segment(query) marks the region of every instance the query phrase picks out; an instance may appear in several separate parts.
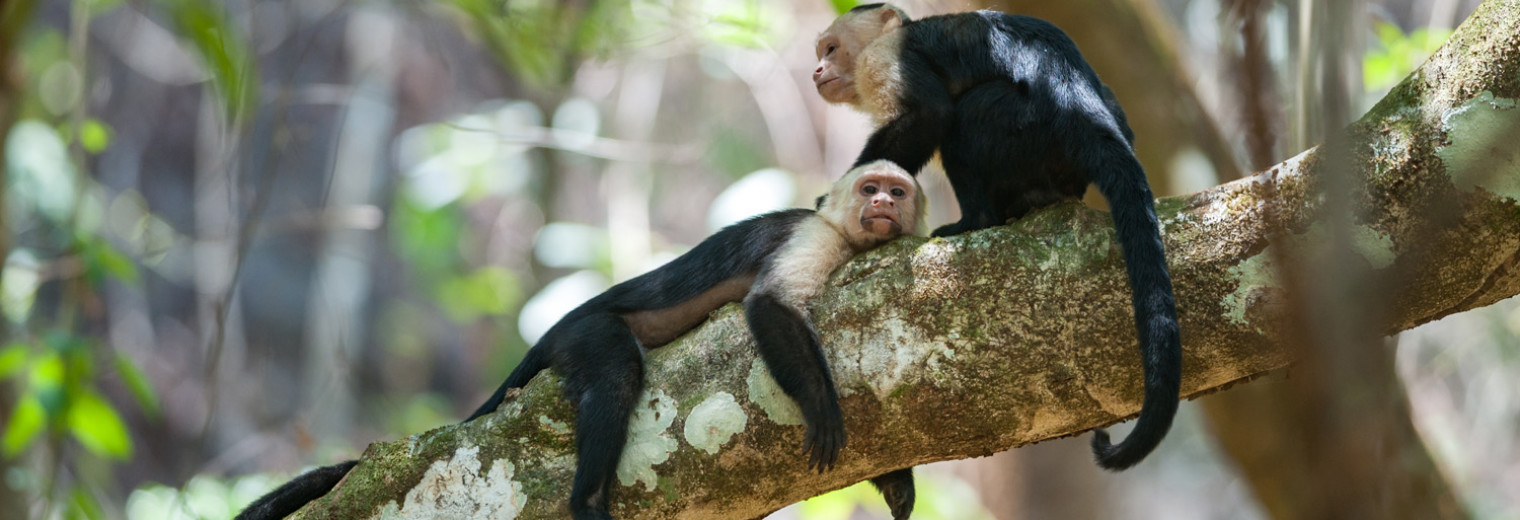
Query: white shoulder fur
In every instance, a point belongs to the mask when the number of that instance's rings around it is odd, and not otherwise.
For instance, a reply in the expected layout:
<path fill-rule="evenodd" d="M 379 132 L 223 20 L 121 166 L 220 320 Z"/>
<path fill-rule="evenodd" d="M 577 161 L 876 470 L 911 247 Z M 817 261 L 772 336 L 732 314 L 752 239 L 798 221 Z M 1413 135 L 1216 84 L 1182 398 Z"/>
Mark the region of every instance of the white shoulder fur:
<path fill-rule="evenodd" d="M 853 256 L 854 252 L 841 231 L 821 217 L 813 217 L 800 221 L 788 241 L 777 253 L 768 269 L 762 274 L 753 293 L 766 292 L 771 293 L 785 303 L 801 310 L 809 300 L 820 292 L 833 270 Z"/>
<path fill-rule="evenodd" d="M 871 116 L 874 125 L 878 127 L 896 118 L 900 111 L 899 100 L 902 93 L 903 83 L 899 56 L 905 31 L 895 30 L 876 38 L 857 56 L 855 86 L 859 99 L 857 108 Z"/>

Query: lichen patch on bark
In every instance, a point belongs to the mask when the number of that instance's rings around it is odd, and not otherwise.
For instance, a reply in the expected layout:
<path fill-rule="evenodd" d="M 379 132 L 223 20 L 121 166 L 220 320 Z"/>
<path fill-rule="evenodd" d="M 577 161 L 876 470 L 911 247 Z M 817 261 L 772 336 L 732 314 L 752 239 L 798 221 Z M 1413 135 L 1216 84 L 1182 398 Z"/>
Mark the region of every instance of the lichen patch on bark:
<path fill-rule="evenodd" d="M 1355 251 L 1367 260 L 1373 269 L 1383 269 L 1389 267 L 1396 258 L 1393 241 L 1390 237 L 1368 226 L 1357 225 L 1352 227 L 1352 246 Z"/>
<path fill-rule="evenodd" d="M 709 397 L 693 408 L 685 421 L 683 431 L 686 441 L 693 446 L 709 454 L 716 454 L 724 444 L 731 440 L 734 435 L 744 430 L 747 423 L 747 416 L 732 394 L 720 391 Z"/>
<path fill-rule="evenodd" d="M 1260 289 L 1277 286 L 1276 268 L 1273 264 L 1273 251 L 1265 250 L 1229 268 L 1227 272 L 1236 278 L 1238 284 L 1236 290 L 1223 298 L 1221 303 L 1227 310 L 1225 316 L 1233 323 L 1250 326 L 1246 313 L 1252 302 L 1253 292 Z"/>
<path fill-rule="evenodd" d="M 861 389 L 868 389 L 879 400 L 886 400 L 904 385 L 913 384 L 925 379 L 938 379 L 940 361 L 954 358 L 956 354 L 944 341 L 923 334 L 922 329 L 903 319 L 897 311 L 879 319 L 852 327 L 835 329 L 827 332 L 824 340 L 826 344 L 835 346 L 830 352 L 830 367 L 833 372 L 840 395 L 847 398 Z"/>
<path fill-rule="evenodd" d="M 757 358 L 753 361 L 747 379 L 747 385 L 749 392 L 749 400 L 759 406 L 767 418 L 778 424 L 785 425 L 803 425 L 805 421 L 796 403 L 788 396 L 784 392 L 775 381 L 761 359 Z"/>
<path fill-rule="evenodd" d="M 523 485 L 513 479 L 515 469 L 511 460 L 497 459 L 484 476 L 480 475 L 479 447 L 465 446 L 456 450 L 453 457 L 433 462 L 419 483 L 407 492 L 403 503 L 399 505 L 393 500 L 385 504 L 373 520 L 433 519 L 442 518 L 471 518 L 495 520 L 509 520 L 517 518 L 527 504 L 528 496 L 523 491 Z"/>
<path fill-rule="evenodd" d="M 646 492 L 655 490 L 658 484 L 658 475 L 653 466 L 666 462 L 672 452 L 679 448 L 679 444 L 668 432 L 676 417 L 676 401 L 662 390 L 650 390 L 646 388 L 641 394 L 629 423 L 628 438 L 617 471 L 618 481 L 625 486 L 632 486 L 643 481 Z"/>
<path fill-rule="evenodd" d="M 1460 190 L 1470 192 L 1480 188 L 1499 197 L 1520 203 L 1520 146 L 1516 146 L 1516 136 L 1520 136 L 1520 114 L 1515 100 L 1495 97 L 1493 93 L 1485 91 L 1476 97 L 1442 114 L 1442 125 L 1450 144 L 1438 147 L 1435 153 L 1442 160 L 1453 183 Z"/>
<path fill-rule="evenodd" d="M 557 421 L 545 416 L 539 416 L 539 424 L 552 433 L 560 435 L 567 435 L 572 433 L 572 430 L 568 424 L 562 421 Z"/>

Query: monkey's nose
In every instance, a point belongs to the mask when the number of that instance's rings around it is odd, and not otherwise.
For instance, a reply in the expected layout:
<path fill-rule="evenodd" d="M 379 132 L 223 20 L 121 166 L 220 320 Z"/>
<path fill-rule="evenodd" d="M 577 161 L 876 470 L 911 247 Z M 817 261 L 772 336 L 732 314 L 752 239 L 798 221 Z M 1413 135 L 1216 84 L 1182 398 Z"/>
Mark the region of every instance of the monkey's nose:
<path fill-rule="evenodd" d="M 820 65 L 815 70 L 812 75 L 815 80 L 820 77 L 823 71 L 823 67 L 824 66 Z"/>

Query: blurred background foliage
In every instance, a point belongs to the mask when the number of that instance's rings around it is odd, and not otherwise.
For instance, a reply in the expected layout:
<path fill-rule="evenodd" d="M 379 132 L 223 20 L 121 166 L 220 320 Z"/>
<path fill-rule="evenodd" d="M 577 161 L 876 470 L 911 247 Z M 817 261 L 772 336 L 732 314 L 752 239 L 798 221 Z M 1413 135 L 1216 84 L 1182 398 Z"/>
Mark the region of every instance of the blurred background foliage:
<path fill-rule="evenodd" d="M 301 468 L 352 457 L 366 444 L 452 423 L 475 407 L 557 317 L 592 294 L 661 263 L 728 223 L 772 209 L 806 204 L 849 164 L 868 131 L 864 117 L 817 100 L 810 81 L 813 36 L 855 1 L 789 0 L 480 0 L 357 2 L 337 0 L 8 0 L 0 3 L 0 132 L 4 153 L 0 294 L 0 518 L 224 518 Z M 1300 2 L 1252 0 L 1076 0 L 1069 2 L 903 2 L 915 16 L 987 7 L 1045 16 L 1068 30 L 1126 106 L 1158 195 L 1199 190 L 1295 154 L 1314 134 L 1289 122 L 1308 107 L 1300 74 Z M 1087 459 L 1085 438 L 1054 441 L 982 459 L 921 467 L 919 518 L 1266 518 L 1270 513 L 1251 490 L 1252 471 L 1221 452 L 1200 408 L 1188 402 L 1169 441 L 1148 463 L 1120 475 L 1099 475 Z M 1414 423 L 1467 510 L 1480 519 L 1520 517 L 1520 382 L 1520 306 L 1507 302 L 1421 327 L 1398 340 L 1397 368 L 1409 395 Z M 1476 0 L 1371 0 L 1357 3 L 1349 69 L 1361 73 L 1351 101 L 1366 108 L 1442 43 Z M 774 519 L 826 520 L 886 517 L 873 490 L 862 484 L 782 510 Z M 933 224 L 958 218 L 943 176 L 929 174 Z"/>

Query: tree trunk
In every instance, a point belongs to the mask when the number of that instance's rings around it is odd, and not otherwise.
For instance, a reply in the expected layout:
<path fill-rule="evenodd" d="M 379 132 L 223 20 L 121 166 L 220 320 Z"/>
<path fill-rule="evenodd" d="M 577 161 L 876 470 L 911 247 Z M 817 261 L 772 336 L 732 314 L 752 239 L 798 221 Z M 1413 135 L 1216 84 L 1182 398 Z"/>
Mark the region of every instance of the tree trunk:
<path fill-rule="evenodd" d="M 10 237 L 5 204 L 9 184 L 6 146 L 9 132 L 16 121 L 21 100 L 23 74 L 16 50 L 18 41 L 28 24 L 36 4 L 34 0 L 0 1 L 0 274 L 10 254 Z M 0 483 L 0 518 L 26 518 L 29 500 L 20 490 L 12 488 L 11 479 L 2 479 Z M 10 382 L 0 382 L 0 403 L 16 403 L 14 387 Z M 12 467 L 23 461 L 23 457 L 0 457 L 0 475 L 9 475 Z M 8 320 L 0 318 L 0 337 L 9 341 L 12 337 Z M 0 408 L 0 417 L 10 417 L 12 410 Z"/>
<path fill-rule="evenodd" d="M 706 325 L 646 358 L 647 392 L 633 422 L 612 511 L 619 518 L 755 518 L 784 505 L 894 469 L 940 460 L 980 456 L 1045 439 L 1077 434 L 1133 416 L 1141 406 L 1141 375 L 1126 279 L 1108 215 L 1070 202 L 1034 214 L 1012 225 L 946 239 L 906 238 L 856 259 L 834 274 L 831 289 L 814 302 L 813 314 L 841 393 L 850 443 L 834 471 L 819 475 L 806 472 L 800 418 L 757 359 L 737 306 L 722 308 Z M 1379 286 L 1396 288 L 1373 325 L 1383 335 L 1520 294 L 1520 151 L 1512 142 L 1520 127 L 1520 0 L 1489 0 L 1436 55 L 1344 134 L 1346 170 L 1330 173 L 1357 178 L 1359 189 L 1345 196 L 1356 215 L 1351 244 Z M 1290 364 L 1290 308 L 1275 270 L 1282 258 L 1312 258 L 1324 245 L 1325 223 L 1314 220 L 1323 204 L 1327 161 L 1314 149 L 1261 173 L 1187 197 L 1162 199 L 1158 204 L 1178 299 L 1184 347 L 1183 395 L 1194 397 Z M 573 408 L 560 397 L 560 381 L 548 374 L 514 395 L 496 415 L 369 447 L 363 461 L 337 489 L 307 507 L 297 518 L 438 517 L 562 518 L 573 469 Z"/>

